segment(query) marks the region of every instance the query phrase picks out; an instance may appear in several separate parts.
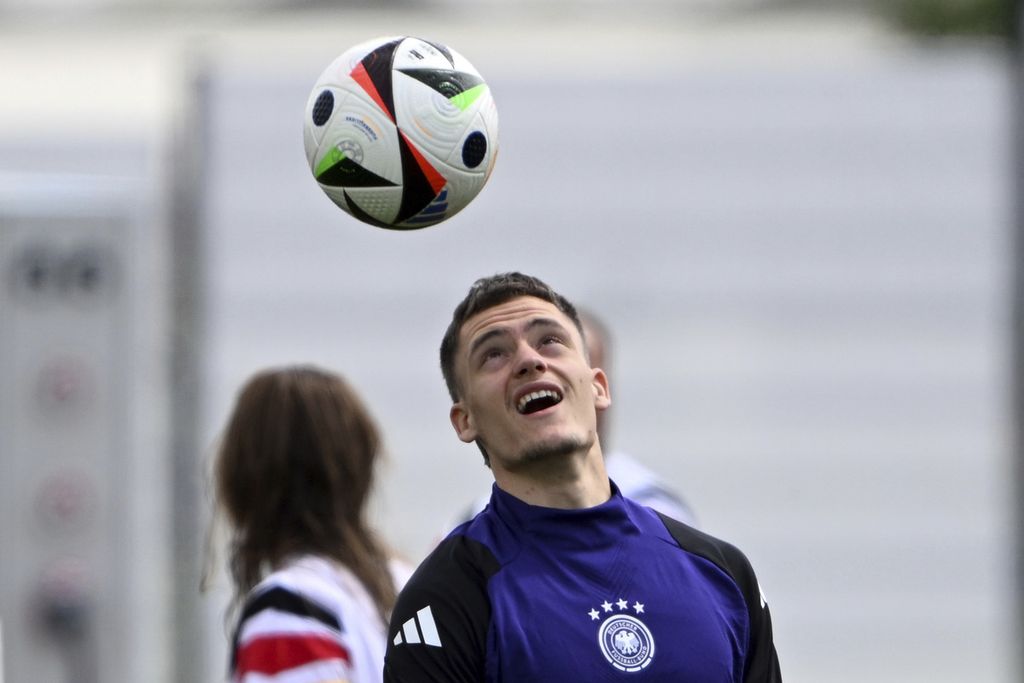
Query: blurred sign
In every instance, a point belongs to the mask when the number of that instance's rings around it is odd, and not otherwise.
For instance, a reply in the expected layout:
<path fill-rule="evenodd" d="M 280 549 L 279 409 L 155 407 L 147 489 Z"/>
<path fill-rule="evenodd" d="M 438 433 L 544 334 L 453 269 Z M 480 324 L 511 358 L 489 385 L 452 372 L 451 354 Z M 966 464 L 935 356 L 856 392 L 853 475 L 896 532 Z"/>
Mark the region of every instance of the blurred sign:
<path fill-rule="evenodd" d="M 0 360 L 0 478 L 0 543 L 6 549 L 0 568 L 0 613 L 5 627 L 6 672 L 13 681 L 127 681 L 126 660 L 108 656 L 125 646 L 120 640 L 133 615 L 125 596 L 131 560 L 124 547 L 131 535 L 128 491 L 132 489 L 130 457 L 134 419 L 132 411 L 133 332 L 137 323 L 126 283 L 133 245 L 132 192 L 112 181 L 44 177 L 18 183 L 5 176 L 0 201 Z"/>

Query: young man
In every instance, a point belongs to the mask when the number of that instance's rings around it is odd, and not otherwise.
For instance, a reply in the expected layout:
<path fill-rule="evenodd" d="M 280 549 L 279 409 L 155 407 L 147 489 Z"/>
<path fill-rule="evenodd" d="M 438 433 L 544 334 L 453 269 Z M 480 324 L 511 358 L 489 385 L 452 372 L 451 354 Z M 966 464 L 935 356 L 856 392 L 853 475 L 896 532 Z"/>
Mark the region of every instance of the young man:
<path fill-rule="evenodd" d="M 606 473 L 597 431 L 597 414 L 611 403 L 607 376 L 588 362 L 579 318 L 573 305 L 536 278 L 510 272 L 477 281 L 456 309 L 441 346 L 441 367 L 453 401 L 449 417 L 460 440 L 476 443 L 493 471 L 495 483 L 489 508 L 451 533 L 421 565 L 401 593 L 392 616 L 384 672 L 386 683 L 484 683 L 608 681 L 723 683 L 775 683 L 781 681 L 768 610 L 748 561 L 736 548 L 622 497 Z"/>
<path fill-rule="evenodd" d="M 597 431 L 605 461 L 605 468 L 608 476 L 618 487 L 623 496 L 695 528 L 700 528 L 696 516 L 690 505 L 661 477 L 629 454 L 611 447 L 609 409 L 597 414 Z M 605 323 L 594 313 L 577 308 L 579 319 L 582 327 L 585 350 L 591 366 L 601 368 L 611 382 L 610 364 L 612 355 L 612 337 Z M 446 537 L 452 529 L 472 519 L 490 503 L 490 489 L 486 494 L 477 498 L 443 526 L 440 539 Z"/>

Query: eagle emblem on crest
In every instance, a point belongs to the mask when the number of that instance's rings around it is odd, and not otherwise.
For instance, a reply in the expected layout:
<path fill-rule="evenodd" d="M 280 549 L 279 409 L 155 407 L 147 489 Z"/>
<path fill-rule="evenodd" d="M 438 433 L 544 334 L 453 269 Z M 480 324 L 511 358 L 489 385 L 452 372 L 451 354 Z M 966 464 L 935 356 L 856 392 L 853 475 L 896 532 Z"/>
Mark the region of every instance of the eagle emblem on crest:
<path fill-rule="evenodd" d="M 618 670 L 626 672 L 635 672 L 646 668 L 653 659 L 655 651 L 654 637 L 649 628 L 638 616 L 644 613 L 644 605 L 638 601 L 633 603 L 632 610 L 635 614 L 629 614 L 630 606 L 629 601 L 620 598 L 617 602 L 606 601 L 600 605 L 603 613 L 594 608 L 588 613 L 592 621 L 597 621 L 603 614 L 605 617 L 598 628 L 597 640 L 602 653 L 606 660 Z"/>

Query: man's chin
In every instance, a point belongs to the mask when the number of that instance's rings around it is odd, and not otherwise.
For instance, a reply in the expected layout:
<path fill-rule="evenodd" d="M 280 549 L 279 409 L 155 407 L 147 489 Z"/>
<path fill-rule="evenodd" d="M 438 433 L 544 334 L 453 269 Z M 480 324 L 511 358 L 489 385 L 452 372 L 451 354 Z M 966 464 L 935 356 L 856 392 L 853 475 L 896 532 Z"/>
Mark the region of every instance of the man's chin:
<path fill-rule="evenodd" d="M 517 463 L 522 466 L 529 466 L 563 459 L 585 448 L 585 444 L 578 438 L 568 437 L 535 444 L 523 451 L 517 459 Z"/>

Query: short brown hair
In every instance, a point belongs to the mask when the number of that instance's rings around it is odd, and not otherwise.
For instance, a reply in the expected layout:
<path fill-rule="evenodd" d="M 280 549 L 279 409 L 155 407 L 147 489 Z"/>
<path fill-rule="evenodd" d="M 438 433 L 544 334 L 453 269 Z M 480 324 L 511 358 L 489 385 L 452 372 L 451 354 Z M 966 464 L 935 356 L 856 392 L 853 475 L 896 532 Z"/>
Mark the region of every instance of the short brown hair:
<path fill-rule="evenodd" d="M 533 297 L 549 302 L 570 318 L 582 336 L 583 330 L 577 311 L 573 304 L 540 279 L 517 272 L 508 272 L 478 279 L 473 285 L 465 297 L 455 308 L 452 319 L 443 337 L 440 349 L 440 361 L 442 373 L 453 403 L 459 400 L 460 392 L 454 368 L 460 330 L 466 320 L 480 312 L 523 296 Z"/>

